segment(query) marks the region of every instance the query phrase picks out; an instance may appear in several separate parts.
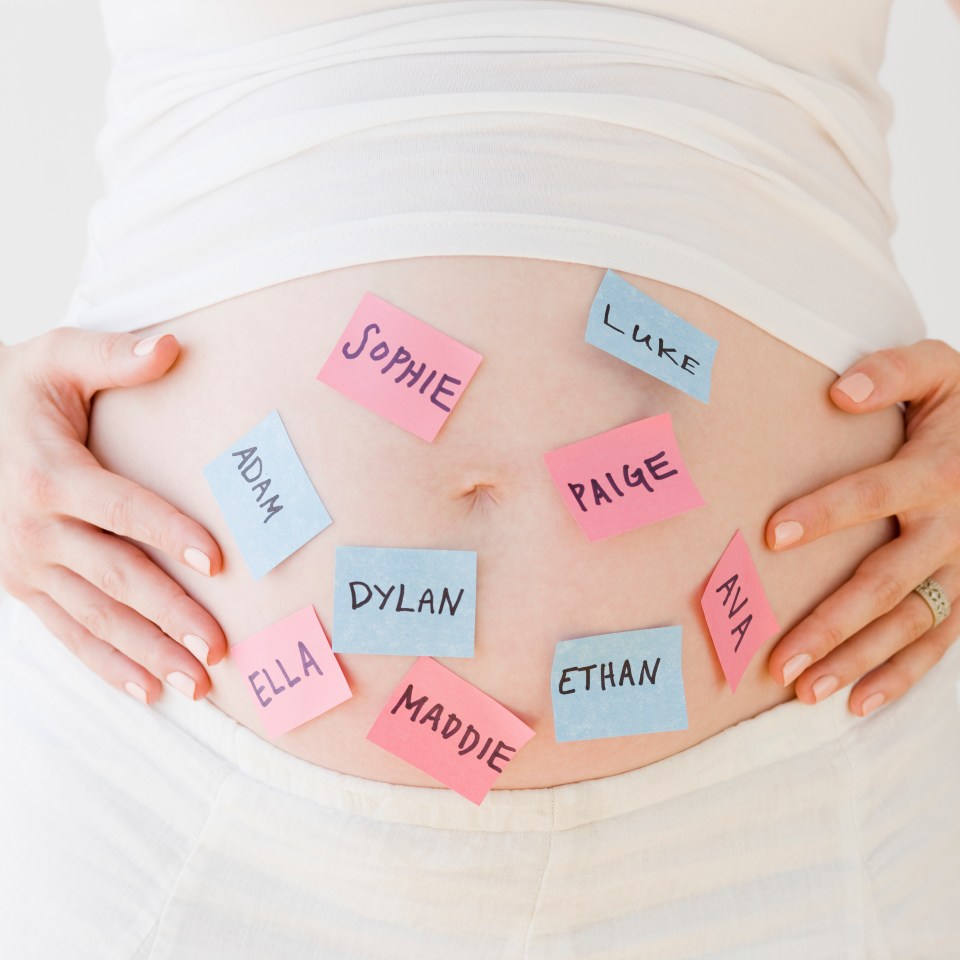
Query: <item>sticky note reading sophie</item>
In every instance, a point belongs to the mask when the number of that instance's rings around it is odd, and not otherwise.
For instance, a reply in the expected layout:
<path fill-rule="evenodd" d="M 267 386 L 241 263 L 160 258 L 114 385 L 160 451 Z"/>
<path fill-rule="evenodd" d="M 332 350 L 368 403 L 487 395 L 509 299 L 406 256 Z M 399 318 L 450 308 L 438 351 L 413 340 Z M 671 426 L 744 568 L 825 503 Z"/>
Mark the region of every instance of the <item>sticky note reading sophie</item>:
<path fill-rule="evenodd" d="M 481 355 L 450 337 L 371 293 L 366 293 L 317 378 L 388 420 L 428 441 L 433 441 L 470 381 L 481 361 Z"/>
<path fill-rule="evenodd" d="M 351 691 L 336 659 L 313 607 L 307 606 L 230 648 L 229 657 L 244 677 L 268 736 L 274 738 L 333 708 L 351 697 Z"/>
<path fill-rule="evenodd" d="M 595 739 L 684 729 L 688 726 L 681 663 L 681 626 L 671 626 L 594 636 L 558 642 L 555 650 L 551 678 L 556 738 L 558 742 Z"/>
<path fill-rule="evenodd" d="M 327 527 L 332 521 L 306 473 L 278 414 L 275 410 L 204 469 L 205 476 L 249 568 L 257 580 Z"/>
<path fill-rule="evenodd" d="M 476 552 L 470 551 L 352 547 L 338 547 L 336 553 L 333 637 L 333 649 L 338 652 L 427 656 L 472 657 L 474 653 L 476 602 Z"/>
<path fill-rule="evenodd" d="M 395 688 L 367 736 L 370 740 L 451 788 L 476 804 L 480 804 L 506 766 L 535 732 L 495 700 L 429 658 L 420 657 Z"/>
<path fill-rule="evenodd" d="M 717 349 L 717 341 L 676 315 L 614 272 L 607 270 L 589 312 L 585 338 L 587 342 L 705 403 L 709 402 L 712 368 Z"/>
<path fill-rule="evenodd" d="M 545 454 L 546 464 L 565 504 L 590 541 L 595 541 L 703 506 L 704 502 L 681 457 L 669 414 L 663 414 L 625 425 Z"/>
<path fill-rule="evenodd" d="M 744 671 L 757 650 L 780 629 L 764 591 L 747 545 L 741 533 L 737 531 L 711 575 L 701 601 L 708 628 L 729 686 L 735 691 Z"/>

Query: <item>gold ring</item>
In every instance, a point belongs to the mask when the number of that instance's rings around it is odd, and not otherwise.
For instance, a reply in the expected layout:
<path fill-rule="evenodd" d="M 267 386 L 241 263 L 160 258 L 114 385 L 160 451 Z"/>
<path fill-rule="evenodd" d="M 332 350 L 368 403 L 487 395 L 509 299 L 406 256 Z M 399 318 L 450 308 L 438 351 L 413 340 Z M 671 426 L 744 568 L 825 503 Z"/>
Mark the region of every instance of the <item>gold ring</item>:
<path fill-rule="evenodd" d="M 913 590 L 925 600 L 933 615 L 934 619 L 933 627 L 939 626 L 951 613 L 951 604 L 942 586 L 932 577 L 928 577 Z"/>

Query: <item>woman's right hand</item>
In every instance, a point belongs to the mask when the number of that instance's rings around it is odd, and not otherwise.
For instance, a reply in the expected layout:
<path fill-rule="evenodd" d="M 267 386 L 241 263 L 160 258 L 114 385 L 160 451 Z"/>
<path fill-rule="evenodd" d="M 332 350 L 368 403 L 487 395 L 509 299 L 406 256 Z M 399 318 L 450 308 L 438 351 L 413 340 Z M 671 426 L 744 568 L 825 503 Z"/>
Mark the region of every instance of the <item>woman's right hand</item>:
<path fill-rule="evenodd" d="M 227 653 L 226 640 L 217 622 L 140 549 L 125 538 L 157 548 L 200 574 L 215 576 L 223 563 L 217 544 L 206 530 L 155 494 L 101 467 L 86 446 L 91 399 L 98 390 L 146 383 L 165 375 L 180 352 L 173 335 L 142 338 L 129 334 L 103 334 L 62 327 L 20 345 L 0 347 L 0 586 L 28 605 L 63 643 L 106 681 L 149 704 L 162 694 L 162 678 L 193 700 L 207 695 L 211 683 L 202 663 L 215 664 Z"/>

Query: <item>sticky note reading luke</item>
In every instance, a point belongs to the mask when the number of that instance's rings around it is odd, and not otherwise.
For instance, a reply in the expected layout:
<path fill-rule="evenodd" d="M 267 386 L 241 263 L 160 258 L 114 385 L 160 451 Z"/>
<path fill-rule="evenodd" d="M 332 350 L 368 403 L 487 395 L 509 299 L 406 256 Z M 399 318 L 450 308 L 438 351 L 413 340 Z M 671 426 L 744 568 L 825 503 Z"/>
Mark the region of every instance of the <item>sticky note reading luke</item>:
<path fill-rule="evenodd" d="M 588 314 L 585 341 L 705 403 L 709 402 L 712 368 L 717 349 L 717 341 L 676 315 L 614 272 L 607 270 Z"/>
<path fill-rule="evenodd" d="M 744 671 L 757 650 L 780 629 L 764 591 L 743 535 L 738 531 L 727 547 L 711 576 L 701 600 L 709 631 L 729 686 L 735 691 Z"/>
<path fill-rule="evenodd" d="M 544 454 L 547 466 L 564 502 L 590 541 L 595 541 L 703 506 L 704 502 L 681 457 L 669 414 L 663 414 L 625 425 Z"/>
<path fill-rule="evenodd" d="M 688 725 L 681 665 L 681 626 L 666 627 L 607 634 L 558 642 L 555 650 L 551 678 L 556 738 L 558 742 L 585 740 L 686 729 Z"/>
<path fill-rule="evenodd" d="M 472 551 L 351 547 L 338 547 L 336 553 L 336 577 L 334 603 L 333 647 L 336 652 L 425 656 L 470 657 L 474 655 L 476 600 L 476 553 Z"/>
<path fill-rule="evenodd" d="M 420 657 L 394 690 L 367 736 L 370 740 L 451 788 L 476 804 L 480 804 L 507 765 L 535 732 L 499 703 L 430 658 Z"/>
<path fill-rule="evenodd" d="M 230 658 L 244 677 L 268 736 L 274 738 L 333 708 L 353 696 L 313 607 L 307 606 L 256 634 L 230 649 Z"/>
<path fill-rule="evenodd" d="M 366 293 L 335 348 L 316 378 L 388 420 L 428 441 L 433 440 L 458 401 L 481 361 L 481 355 L 450 337 L 371 293 Z"/>
<path fill-rule="evenodd" d="M 257 580 L 326 528 L 332 521 L 306 473 L 278 414 L 275 410 L 204 469 L 204 474 L 251 572 Z"/>

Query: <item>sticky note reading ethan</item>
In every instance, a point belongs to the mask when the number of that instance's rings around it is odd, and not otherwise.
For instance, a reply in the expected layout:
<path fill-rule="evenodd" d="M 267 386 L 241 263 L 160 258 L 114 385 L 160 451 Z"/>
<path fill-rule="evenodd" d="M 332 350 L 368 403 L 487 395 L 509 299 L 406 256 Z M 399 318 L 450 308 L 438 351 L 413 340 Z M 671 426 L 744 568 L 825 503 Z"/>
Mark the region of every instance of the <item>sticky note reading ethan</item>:
<path fill-rule="evenodd" d="M 681 627 L 672 626 L 659 628 L 607 634 L 558 642 L 556 646 L 551 675 L 556 738 L 558 742 L 585 740 L 686 729 L 688 725 L 681 665 Z"/>
<path fill-rule="evenodd" d="M 730 542 L 713 572 L 702 597 L 701 602 L 709 631 L 729 686 L 735 691 L 749 662 L 760 647 L 780 629 L 764 591 L 743 535 L 738 531 Z"/>
<path fill-rule="evenodd" d="M 427 656 L 472 657 L 474 653 L 476 598 L 476 553 L 472 551 L 351 547 L 338 547 L 336 553 L 336 577 L 334 603 L 333 648 L 338 652 Z"/>
<path fill-rule="evenodd" d="M 481 361 L 481 355 L 443 333 L 371 293 L 366 293 L 335 348 L 316 378 L 388 420 L 428 441 L 433 440 L 458 401 Z"/>
<path fill-rule="evenodd" d="M 257 580 L 327 527 L 332 521 L 306 473 L 278 414 L 275 410 L 204 469 L 205 476 L 249 568 Z"/>
<path fill-rule="evenodd" d="M 351 691 L 336 659 L 313 607 L 307 606 L 254 635 L 230 649 L 230 658 L 244 677 L 268 736 L 274 738 L 333 708 L 351 697 Z"/>
<path fill-rule="evenodd" d="M 625 425 L 544 454 L 547 466 L 564 502 L 589 540 L 595 541 L 703 506 L 704 502 L 681 457 L 669 414 L 663 414 Z"/>
<path fill-rule="evenodd" d="M 709 402 L 712 368 L 717 349 L 717 341 L 688 323 L 618 275 L 608 269 L 601 283 L 588 315 L 585 341 L 705 403 Z"/>
<path fill-rule="evenodd" d="M 534 734 L 533 730 L 496 701 L 430 658 L 420 657 L 394 690 L 367 736 L 370 740 L 451 788 L 476 804 L 480 804 L 506 766 Z"/>

